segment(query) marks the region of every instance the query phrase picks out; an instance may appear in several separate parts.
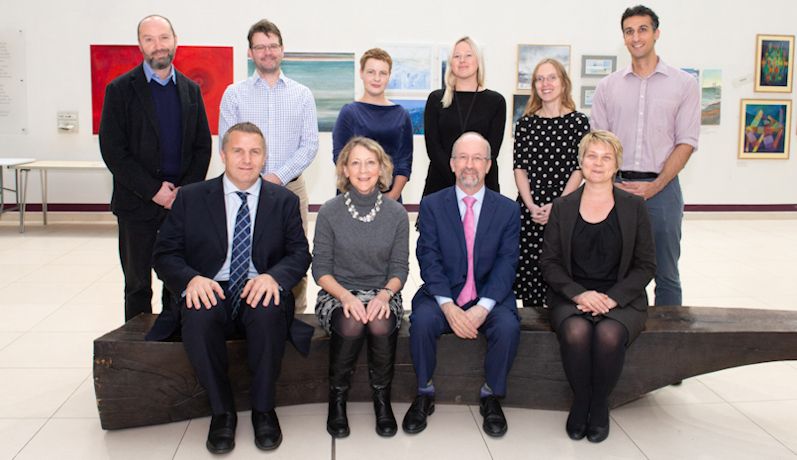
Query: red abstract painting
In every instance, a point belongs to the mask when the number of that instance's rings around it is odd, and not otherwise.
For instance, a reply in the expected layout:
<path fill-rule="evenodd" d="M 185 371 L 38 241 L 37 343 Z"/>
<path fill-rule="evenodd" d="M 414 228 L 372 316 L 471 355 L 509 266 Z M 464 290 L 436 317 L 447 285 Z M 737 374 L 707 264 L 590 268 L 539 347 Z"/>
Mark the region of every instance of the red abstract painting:
<path fill-rule="evenodd" d="M 178 46 L 174 62 L 176 68 L 200 86 L 208 118 L 211 134 L 217 134 L 220 102 L 226 87 L 233 82 L 233 72 L 232 47 L 200 46 Z M 92 94 L 93 134 L 98 133 L 106 86 L 116 77 L 125 73 L 141 63 L 142 57 L 137 45 L 90 45 Z"/>

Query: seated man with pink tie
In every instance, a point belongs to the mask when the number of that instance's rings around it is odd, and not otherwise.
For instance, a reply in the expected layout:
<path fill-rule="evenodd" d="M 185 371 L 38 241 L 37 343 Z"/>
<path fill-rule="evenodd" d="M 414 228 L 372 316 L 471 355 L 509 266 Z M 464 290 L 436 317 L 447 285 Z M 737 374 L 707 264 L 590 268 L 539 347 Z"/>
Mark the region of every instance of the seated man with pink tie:
<path fill-rule="evenodd" d="M 456 185 L 427 196 L 421 201 L 419 216 L 420 235 L 417 244 L 417 255 L 424 284 L 413 298 L 410 331 L 411 353 L 418 383 L 418 393 L 403 421 L 403 430 L 408 433 L 419 433 L 427 427 L 426 419 L 434 412 L 435 387 L 432 379 L 436 364 L 437 339 L 441 334 L 454 332 L 461 339 L 476 339 L 481 335 L 486 336 L 485 381 L 480 390 L 480 413 L 484 417 L 483 428 L 486 434 L 495 437 L 503 436 L 508 428 L 499 401 L 506 393 L 507 377 L 517 350 L 520 326 L 512 287 L 514 281 L 519 251 L 519 208 L 517 203 L 485 187 L 485 177 L 491 166 L 490 144 L 478 133 L 466 132 L 454 144 L 450 164 L 456 178 Z"/>

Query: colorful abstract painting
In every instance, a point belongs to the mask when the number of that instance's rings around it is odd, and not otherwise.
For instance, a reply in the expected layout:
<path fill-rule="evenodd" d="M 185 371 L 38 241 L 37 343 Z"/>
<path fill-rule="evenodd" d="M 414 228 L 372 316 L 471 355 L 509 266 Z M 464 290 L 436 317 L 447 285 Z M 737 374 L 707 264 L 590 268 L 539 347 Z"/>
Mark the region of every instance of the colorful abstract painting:
<path fill-rule="evenodd" d="M 756 67 L 755 82 L 755 91 L 764 92 L 791 92 L 792 84 L 794 45 L 794 35 L 757 35 Z"/>
<path fill-rule="evenodd" d="M 200 86 L 211 132 L 217 135 L 220 101 L 226 88 L 233 82 L 232 47 L 204 46 L 178 46 L 173 64 L 177 69 Z M 92 108 L 92 128 L 94 134 L 98 134 L 106 86 L 115 78 L 125 73 L 141 63 L 142 59 L 141 53 L 137 45 L 90 45 Z"/>
<path fill-rule="evenodd" d="M 720 69 L 703 69 L 701 87 L 701 125 L 719 125 L 721 118 L 722 75 Z"/>
<path fill-rule="evenodd" d="M 789 155 L 791 100 L 762 100 L 742 99 L 741 103 L 740 124 L 740 141 L 739 158 L 746 159 L 787 159 Z"/>

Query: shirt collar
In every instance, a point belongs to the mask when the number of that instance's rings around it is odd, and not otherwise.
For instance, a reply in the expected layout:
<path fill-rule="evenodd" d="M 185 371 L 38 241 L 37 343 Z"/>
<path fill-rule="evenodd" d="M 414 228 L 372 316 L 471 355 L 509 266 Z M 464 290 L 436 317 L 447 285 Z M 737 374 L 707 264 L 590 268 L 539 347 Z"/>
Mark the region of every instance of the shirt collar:
<path fill-rule="evenodd" d="M 252 85 L 264 84 L 264 85 L 268 86 L 268 85 L 265 79 L 261 78 L 259 74 L 256 69 L 255 69 L 251 77 L 250 76 L 250 81 Z M 287 84 L 287 78 L 281 70 L 280 71 L 277 83 L 278 86 L 281 82 L 283 85 Z"/>
<path fill-rule="evenodd" d="M 149 83 L 153 78 L 160 84 L 164 86 L 171 80 L 176 84 L 176 78 L 174 65 L 170 65 L 170 72 L 166 79 L 161 79 L 154 71 L 148 62 L 145 59 L 143 62 L 143 68 L 147 82 Z"/>
<path fill-rule="evenodd" d="M 223 185 L 223 189 L 225 196 L 239 191 L 243 191 L 258 198 L 261 188 L 261 183 L 262 179 L 258 179 L 252 186 L 245 190 L 239 190 L 230 180 L 225 173 L 222 179 Z"/>
<path fill-rule="evenodd" d="M 660 57 L 657 57 L 658 61 L 656 66 L 653 72 L 647 78 L 655 74 L 659 73 L 665 76 L 671 76 L 671 67 L 664 63 Z M 622 76 L 625 77 L 632 75 L 637 76 L 633 72 L 633 67 L 630 63 L 627 68 L 623 72 Z"/>
<path fill-rule="evenodd" d="M 475 198 L 477 202 L 481 203 L 483 201 L 485 194 L 485 186 L 483 185 L 479 191 L 472 195 L 468 195 L 462 190 L 461 190 L 459 186 L 455 186 L 455 190 L 458 204 L 465 196 L 471 196 Z"/>

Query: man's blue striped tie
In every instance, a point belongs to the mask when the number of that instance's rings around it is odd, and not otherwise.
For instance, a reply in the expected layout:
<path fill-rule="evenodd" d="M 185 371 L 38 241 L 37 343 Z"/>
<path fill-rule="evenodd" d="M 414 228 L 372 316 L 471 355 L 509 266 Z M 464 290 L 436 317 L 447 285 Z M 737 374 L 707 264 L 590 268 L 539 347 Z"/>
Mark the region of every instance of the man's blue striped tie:
<path fill-rule="evenodd" d="M 233 236 L 230 269 L 229 285 L 228 292 L 234 297 L 231 299 L 233 308 L 232 317 L 233 319 L 237 317 L 241 301 L 240 296 L 248 276 L 249 267 L 251 259 L 251 222 L 249 209 L 247 199 L 248 192 L 235 192 L 241 200 L 241 204 L 238 210 L 236 218 Z"/>

